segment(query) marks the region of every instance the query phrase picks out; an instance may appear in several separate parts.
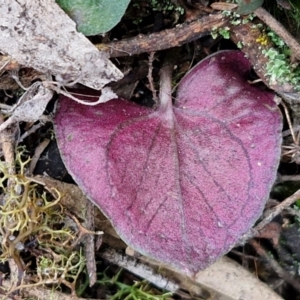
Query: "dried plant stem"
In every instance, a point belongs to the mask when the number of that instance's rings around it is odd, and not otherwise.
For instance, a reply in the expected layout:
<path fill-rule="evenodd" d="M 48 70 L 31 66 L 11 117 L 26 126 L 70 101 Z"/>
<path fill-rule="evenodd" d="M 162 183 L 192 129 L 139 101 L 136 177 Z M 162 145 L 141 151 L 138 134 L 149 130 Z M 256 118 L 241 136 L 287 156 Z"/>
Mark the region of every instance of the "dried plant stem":
<path fill-rule="evenodd" d="M 84 236 L 89 235 L 101 235 L 105 232 L 99 231 L 96 232 L 89 229 L 90 228 L 85 228 L 74 215 L 66 210 L 64 211 L 65 215 L 69 216 L 75 223 L 77 226 L 79 233 L 77 238 L 72 244 L 70 247 L 72 249 L 76 247 L 82 240 Z M 87 213 L 91 213 L 90 209 Z"/>
<path fill-rule="evenodd" d="M 148 35 L 139 35 L 135 37 L 107 44 L 99 44 L 95 46 L 99 49 L 109 53 L 110 57 L 118 57 L 139 54 L 141 53 L 158 51 L 172 48 L 180 46 L 184 44 L 200 38 L 202 36 L 209 34 L 214 28 L 218 28 L 226 25 L 229 20 L 220 13 L 212 15 L 206 16 L 188 23 L 181 24 L 171 29 L 167 29 L 159 32 Z"/>
<path fill-rule="evenodd" d="M 289 207 L 287 208 L 286 209 L 286 210 L 289 214 L 297 217 L 300 218 L 300 212 L 299 211 Z"/>
<path fill-rule="evenodd" d="M 39 123 L 32 126 L 32 127 L 22 134 L 18 141 L 18 144 L 24 141 L 24 139 L 28 137 L 30 135 L 35 132 L 44 125 L 43 123 L 39 122 Z M 49 122 L 51 121 L 50 116 L 48 120 Z M 44 116 L 42 117 L 46 117 L 48 116 Z"/>
<path fill-rule="evenodd" d="M 233 249 L 233 250 L 230 251 L 230 253 L 232 253 L 236 255 L 241 257 L 243 259 L 254 260 L 258 260 L 258 258 L 252 255 L 247 255 L 239 251 Z"/>
<path fill-rule="evenodd" d="M 179 52 L 179 48 L 175 48 L 166 52 L 165 59 L 162 67 L 160 71 L 160 84 L 159 99 L 160 103 L 159 104 L 162 109 L 162 107 L 166 108 L 172 105 L 172 75 L 177 56 L 178 56 Z"/>
<path fill-rule="evenodd" d="M 262 231 L 266 225 L 270 223 L 272 220 L 284 210 L 294 203 L 299 199 L 300 199 L 300 189 L 295 192 L 295 193 L 273 208 L 269 210 L 267 216 L 256 226 L 243 235 L 241 239 L 236 243 L 236 246 L 239 246 L 243 245 L 249 240 L 255 237 L 260 235 L 260 231 Z"/>
<path fill-rule="evenodd" d="M 294 203 L 299 199 L 300 199 L 300 190 L 299 190 L 294 193 L 294 194 L 287 198 L 285 200 L 269 211 L 268 215 L 256 226 L 255 225 L 254 230 L 258 231 L 258 232 L 262 230 L 266 224 L 267 225 L 269 223 L 278 215 L 285 209 Z"/>
<path fill-rule="evenodd" d="M 16 131 L 20 129 L 19 128 L 15 126 L 10 126 L 12 127 L 5 128 L 7 129 L 0 133 L 0 142 L 2 149 L 5 161 L 8 167 L 8 171 L 9 175 L 15 175 L 16 172 L 15 167 L 15 157 Z M 10 187 L 14 186 L 15 182 L 12 178 L 9 178 L 8 181 L 7 186 Z M 0 115 L 0 126 L 5 123 L 4 119 L 2 115 Z"/>
<path fill-rule="evenodd" d="M 289 129 L 282 132 L 282 137 L 285 137 L 291 135 L 291 130 Z M 295 132 L 293 133 L 298 132 L 300 131 L 300 125 L 296 126 L 295 126 L 291 129 Z"/>
<path fill-rule="evenodd" d="M 42 153 L 47 147 L 49 145 L 50 141 L 49 139 L 46 139 L 43 141 L 36 147 L 35 152 L 30 162 L 29 169 L 30 174 L 33 174 L 33 172 L 40 157 Z"/>
<path fill-rule="evenodd" d="M 260 223 L 245 234 L 243 236 L 237 244 L 236 246 L 241 245 L 242 245 L 247 241 L 257 236 L 259 236 L 261 230 L 268 224 L 278 215 L 284 210 L 294 203 L 299 199 L 300 199 L 300 189 L 294 193 L 294 194 L 287 198 L 282 202 L 270 210 L 269 211 L 267 215 Z"/>
<path fill-rule="evenodd" d="M 8 167 L 9 171 L 9 175 L 14 175 L 15 173 L 14 151 L 14 149 L 15 149 L 13 137 L 10 135 L 12 134 L 7 132 L 10 130 L 6 130 L 6 131 L 1 133 L 0 142 L 1 140 L 3 154 L 4 154 L 5 161 Z M 8 182 L 8 186 L 10 185 Z"/>
<path fill-rule="evenodd" d="M 250 245 L 254 248 L 259 256 L 266 260 L 266 261 L 272 268 L 279 277 L 283 279 L 291 285 L 298 291 L 300 291 L 300 284 L 299 280 L 294 279 L 291 275 L 284 270 L 275 259 L 271 257 L 268 253 L 256 240 L 253 239 L 249 241 Z"/>
<path fill-rule="evenodd" d="M 153 80 L 153 64 L 155 52 L 151 52 L 149 55 L 148 69 L 148 73 L 147 77 L 149 82 L 150 88 L 151 91 L 153 96 L 153 100 L 157 103 L 158 103 L 158 99 L 156 91 Z"/>
<path fill-rule="evenodd" d="M 283 106 L 285 113 L 288 124 L 293 140 L 294 143 L 297 144 L 297 141 L 293 128 L 290 116 L 288 109 L 288 108 L 284 102 L 282 101 L 281 100 L 281 105 Z"/>
<path fill-rule="evenodd" d="M 147 280 L 155 285 L 160 288 L 167 290 L 171 292 L 176 292 L 180 288 L 179 285 L 171 281 L 167 278 L 156 272 L 151 267 L 144 264 L 138 261 L 137 259 L 127 256 L 121 254 L 114 249 L 110 248 L 105 250 L 99 251 L 102 258 L 110 262 L 128 270 L 136 275 L 141 277 Z"/>
<path fill-rule="evenodd" d="M 89 286 L 91 287 L 96 283 L 97 279 L 97 269 L 96 265 L 95 248 L 95 234 L 87 234 L 85 235 L 84 244 L 84 250 L 86 261 L 87 272 L 89 275 Z M 86 213 L 86 218 L 84 222 L 84 225 L 88 230 L 93 231 L 95 230 L 95 208 L 94 204 L 90 201 L 87 201 L 86 204 L 87 204 Z M 103 233 L 102 231 L 101 234 Z"/>
<path fill-rule="evenodd" d="M 4 288 L 12 292 L 20 291 L 20 295 L 21 293 L 24 298 L 17 297 L 9 298 L 0 298 L 3 299 L 27 299 L 31 298 L 43 300 L 53 299 L 68 300 L 100 300 L 102 299 L 82 298 L 78 297 L 74 297 L 74 295 L 70 294 L 68 294 L 57 291 L 57 289 L 46 288 L 46 286 L 48 282 L 47 280 L 35 283 L 36 284 L 23 284 L 20 286 L 15 286 L 12 282 L 11 280 L 4 280 L 0 283 L 2 283 L 2 288 Z"/>
<path fill-rule="evenodd" d="M 229 19 L 224 17 L 221 13 L 206 16 L 188 23 L 184 23 L 179 25 L 174 28 L 165 30 L 147 35 L 143 35 L 141 34 L 135 37 L 109 43 L 95 45 L 100 50 L 109 53 L 110 57 L 116 57 L 129 56 L 149 52 L 153 52 L 167 49 L 183 45 L 184 44 L 198 39 L 202 36 L 209 34 L 214 28 L 218 28 L 224 26 L 228 23 Z M 0 56 L 0 63 L 5 71 L 12 70 L 16 70 L 20 68 L 19 63 L 8 56 Z"/>
<path fill-rule="evenodd" d="M 277 182 L 295 181 L 300 181 L 300 175 L 278 175 L 277 178 Z"/>

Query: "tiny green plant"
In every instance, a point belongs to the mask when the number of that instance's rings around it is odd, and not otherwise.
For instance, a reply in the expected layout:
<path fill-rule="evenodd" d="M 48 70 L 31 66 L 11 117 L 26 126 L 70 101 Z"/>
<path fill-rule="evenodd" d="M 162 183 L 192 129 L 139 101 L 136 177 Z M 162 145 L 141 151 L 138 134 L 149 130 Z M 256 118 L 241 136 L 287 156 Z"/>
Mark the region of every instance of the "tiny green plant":
<path fill-rule="evenodd" d="M 145 280 L 141 281 L 135 281 L 132 285 L 122 282 L 120 276 L 122 272 L 122 268 L 115 276 L 111 277 L 107 275 L 107 270 L 97 275 L 99 279 L 98 278 L 97 284 L 108 287 L 110 287 L 110 290 L 115 290 L 115 293 L 110 296 L 109 300 L 167 300 L 173 293 L 168 292 L 161 294 L 155 289 Z"/>
<path fill-rule="evenodd" d="M 229 17 L 230 19 L 230 24 L 235 26 L 236 25 L 245 24 L 252 20 L 253 20 L 254 16 L 253 14 L 250 14 L 246 16 L 242 16 L 239 14 L 235 12 L 227 10 L 226 10 L 222 13 L 225 17 Z M 225 39 L 229 39 L 230 37 L 230 29 L 227 25 L 226 27 L 214 28 L 213 29 L 211 33 L 211 35 L 215 40 L 218 36 L 222 36 Z"/>
<path fill-rule="evenodd" d="M 228 27 L 223 27 L 219 28 L 214 28 L 211 33 L 212 38 L 215 39 L 219 36 L 221 36 L 225 39 L 229 39 L 230 37 L 230 28 Z"/>
<path fill-rule="evenodd" d="M 184 8 L 181 7 L 173 4 L 171 0 L 159 0 L 161 1 L 155 0 L 151 0 L 151 4 L 153 12 L 154 11 L 160 11 L 164 13 L 164 14 L 169 11 L 173 11 L 178 13 L 181 15 L 185 14 L 184 13 Z"/>
<path fill-rule="evenodd" d="M 230 31 L 229 27 L 222 27 L 224 28 L 220 28 L 218 31 L 221 36 L 225 39 L 229 39 L 230 37 Z"/>
<path fill-rule="evenodd" d="M 134 23 L 132 24 L 139 25 L 143 20 L 143 12 L 145 12 L 147 16 L 148 15 L 159 12 L 163 14 L 165 16 L 172 17 L 169 19 L 174 19 L 174 23 L 178 23 L 177 22 L 182 15 L 184 15 L 185 11 L 183 7 L 176 5 L 171 1 L 173 0 L 160 0 L 162 1 L 154 0 L 148 1 L 143 4 L 145 5 L 141 5 L 141 1 L 137 0 L 133 0 L 135 1 L 132 1 L 132 7 L 134 7 L 137 11 L 138 9 L 138 13 L 132 22 Z"/>

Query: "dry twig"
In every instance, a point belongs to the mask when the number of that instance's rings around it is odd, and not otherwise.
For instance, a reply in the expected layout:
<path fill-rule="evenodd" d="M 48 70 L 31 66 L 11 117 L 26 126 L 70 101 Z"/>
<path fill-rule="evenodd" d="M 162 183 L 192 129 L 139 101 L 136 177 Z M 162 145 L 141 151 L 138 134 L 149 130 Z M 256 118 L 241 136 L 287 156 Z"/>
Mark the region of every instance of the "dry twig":
<path fill-rule="evenodd" d="M 268 224 L 278 215 L 284 210 L 290 206 L 294 203 L 299 199 L 300 199 L 300 189 L 295 192 L 295 193 L 273 208 L 269 210 L 269 211 L 267 215 L 258 225 L 253 228 L 241 238 L 239 243 L 237 244 L 243 244 L 248 240 L 257 236 L 259 236 L 260 232 Z"/>
<path fill-rule="evenodd" d="M 153 62 L 155 58 L 155 52 L 151 52 L 149 55 L 148 70 L 148 75 L 147 75 L 150 87 L 151 93 L 152 91 L 153 100 L 157 103 L 158 103 L 158 99 L 156 91 L 154 84 L 153 77 Z"/>
<path fill-rule="evenodd" d="M 99 49 L 97 50 L 103 51 L 109 54 L 111 58 L 116 57 L 129 56 L 149 52 L 153 52 L 167 49 L 183 45 L 184 44 L 195 40 L 210 33 L 214 28 L 218 28 L 226 25 L 229 20 L 220 13 L 212 15 L 206 16 L 191 22 L 181 24 L 174 28 L 165 30 L 147 35 L 139 35 L 135 37 L 112 42 L 105 44 L 99 44 L 95 46 Z M 10 70 L 18 70 L 20 66 L 17 61 L 13 60 L 8 56 L 0 56 L 0 64 L 4 65 L 3 70 L 9 71 Z M 10 63 L 7 63 L 8 59 Z"/>
<path fill-rule="evenodd" d="M 43 141 L 36 147 L 35 152 L 31 159 L 29 167 L 29 173 L 32 174 L 33 174 L 33 172 L 43 151 L 46 149 L 50 142 L 50 140 L 48 139 L 46 139 Z"/>
<path fill-rule="evenodd" d="M 178 284 L 161 275 L 152 268 L 140 262 L 136 259 L 128 256 L 122 255 L 114 249 L 110 248 L 105 250 L 100 251 L 101 257 L 106 260 L 113 264 L 115 264 L 130 271 L 135 274 L 147 280 L 155 285 L 160 288 L 167 290 L 171 292 L 176 292 L 180 288 Z"/>
<path fill-rule="evenodd" d="M 87 272 L 89 276 L 89 285 L 90 287 L 94 285 L 96 283 L 97 279 L 97 270 L 96 266 L 95 249 L 95 234 L 86 234 L 84 238 L 85 238 L 84 243 L 84 250 L 86 261 Z M 87 201 L 87 204 L 86 217 L 84 222 L 84 226 L 89 230 L 93 232 L 94 232 L 95 228 L 95 209 L 94 205 L 91 201 Z M 100 236 L 99 232 L 97 236 Z M 103 233 L 102 231 L 101 234 Z"/>
<path fill-rule="evenodd" d="M 284 270 L 275 259 L 271 257 L 268 253 L 256 240 L 253 239 L 249 241 L 249 244 L 255 249 L 259 256 L 266 260 L 266 261 L 272 268 L 279 277 L 282 278 L 288 283 L 293 286 L 296 290 L 300 292 L 300 284 L 299 280 L 294 279 L 291 275 Z"/>

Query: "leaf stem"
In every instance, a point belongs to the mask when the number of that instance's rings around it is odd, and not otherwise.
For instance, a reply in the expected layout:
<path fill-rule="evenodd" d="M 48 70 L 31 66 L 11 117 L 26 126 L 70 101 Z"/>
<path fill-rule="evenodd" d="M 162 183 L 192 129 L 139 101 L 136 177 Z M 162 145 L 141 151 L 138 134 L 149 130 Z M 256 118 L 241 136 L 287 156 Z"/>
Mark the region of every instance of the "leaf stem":
<path fill-rule="evenodd" d="M 180 48 L 173 48 L 173 49 L 166 51 L 165 59 L 164 60 L 163 65 L 160 71 L 160 81 L 159 102 L 159 109 L 162 110 L 168 110 L 172 105 L 172 74 L 177 57 L 179 53 Z"/>

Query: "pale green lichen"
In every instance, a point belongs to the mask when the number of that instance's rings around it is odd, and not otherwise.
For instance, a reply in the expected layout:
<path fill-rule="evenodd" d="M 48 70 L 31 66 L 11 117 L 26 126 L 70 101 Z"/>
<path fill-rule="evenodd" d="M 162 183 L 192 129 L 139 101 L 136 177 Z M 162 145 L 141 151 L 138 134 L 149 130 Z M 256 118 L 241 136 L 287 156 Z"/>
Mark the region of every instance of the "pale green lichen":
<path fill-rule="evenodd" d="M 281 84 L 288 83 L 292 85 L 296 90 L 300 90 L 300 74 L 299 63 L 291 63 L 291 52 L 288 46 L 284 42 L 277 34 L 270 30 L 267 34 L 274 46 L 267 49 L 262 50 L 262 53 L 268 58 L 268 62 L 266 66 L 266 73 L 265 75 L 269 77 L 269 82 L 271 85 L 276 84 Z"/>
<path fill-rule="evenodd" d="M 35 183 L 30 177 L 26 176 L 27 167 L 30 160 L 26 154 L 24 148 L 19 148 L 16 154 L 15 167 L 8 166 L 5 161 L 0 160 L 0 186 L 2 201 L 0 208 L 0 222 L 1 250 L 0 261 L 3 262 L 13 259 L 19 270 L 19 274 L 15 274 L 16 279 L 11 278 L 12 286 L 2 293 L 12 293 L 23 288 L 23 283 L 18 284 L 20 278 L 26 277 L 26 287 L 48 284 L 62 284 L 67 285 L 74 293 L 77 278 L 85 266 L 85 260 L 81 252 L 80 247 L 76 250 L 72 249 L 71 244 L 78 238 L 78 234 L 68 227 L 63 226 L 65 218 L 62 208 L 60 204 L 61 196 L 59 190 L 53 189 L 50 194 L 43 186 Z M 35 253 L 34 248 L 39 255 L 35 258 L 36 266 L 36 270 L 31 270 L 30 276 L 26 275 L 25 264 L 22 257 L 22 252 L 26 251 L 27 244 L 33 241 L 35 241 L 31 248 L 33 253 Z M 16 172 L 11 172 L 12 169 L 16 169 Z"/>
<path fill-rule="evenodd" d="M 255 41 L 262 46 L 259 48 L 268 59 L 265 76 L 269 78 L 270 85 L 281 84 L 287 83 L 292 85 L 296 90 L 300 90 L 300 73 L 299 64 L 291 62 L 291 52 L 284 42 L 276 33 L 269 29 L 265 29 L 265 24 L 258 23 L 252 25 L 252 28 L 259 28 L 263 34 Z M 245 24 L 255 17 L 253 14 L 247 16 L 243 16 L 231 11 L 223 11 L 223 15 L 230 18 L 230 23 L 235 26 L 236 25 Z M 223 28 L 214 28 L 211 34 L 214 39 L 220 35 L 226 39 L 230 39 L 230 30 L 228 26 Z M 240 49 L 244 46 L 240 41 L 236 46 Z M 267 49 L 265 47 L 269 45 L 273 45 Z"/>

